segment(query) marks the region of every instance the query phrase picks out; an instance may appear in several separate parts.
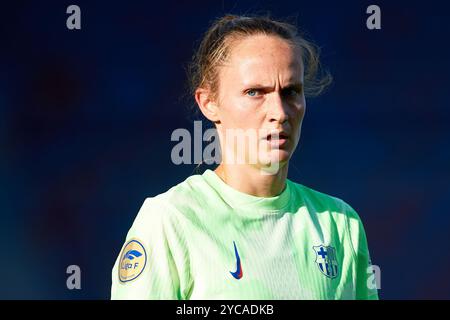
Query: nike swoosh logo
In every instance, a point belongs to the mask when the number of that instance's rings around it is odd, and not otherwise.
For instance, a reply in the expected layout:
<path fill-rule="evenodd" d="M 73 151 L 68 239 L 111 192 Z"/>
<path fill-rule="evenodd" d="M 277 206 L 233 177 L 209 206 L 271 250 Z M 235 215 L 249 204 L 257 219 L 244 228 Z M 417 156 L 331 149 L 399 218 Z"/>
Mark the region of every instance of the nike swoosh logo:
<path fill-rule="evenodd" d="M 237 250 L 235 242 L 233 241 L 236 258 L 236 270 L 235 272 L 231 272 L 230 270 L 230 273 L 234 278 L 239 280 L 240 279 L 242 278 L 243 274 L 240 258 Z"/>

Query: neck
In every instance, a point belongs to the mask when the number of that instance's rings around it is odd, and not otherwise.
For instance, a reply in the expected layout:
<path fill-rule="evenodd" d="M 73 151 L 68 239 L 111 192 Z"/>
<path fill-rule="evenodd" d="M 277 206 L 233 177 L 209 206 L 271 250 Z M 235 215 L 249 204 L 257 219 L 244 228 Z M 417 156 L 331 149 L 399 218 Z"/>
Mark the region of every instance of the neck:
<path fill-rule="evenodd" d="M 288 169 L 288 162 L 281 166 L 276 174 L 263 174 L 260 168 L 247 165 L 230 165 L 222 163 L 215 169 L 215 173 L 228 185 L 241 192 L 260 197 L 273 197 L 279 195 L 284 189 L 287 177 Z"/>

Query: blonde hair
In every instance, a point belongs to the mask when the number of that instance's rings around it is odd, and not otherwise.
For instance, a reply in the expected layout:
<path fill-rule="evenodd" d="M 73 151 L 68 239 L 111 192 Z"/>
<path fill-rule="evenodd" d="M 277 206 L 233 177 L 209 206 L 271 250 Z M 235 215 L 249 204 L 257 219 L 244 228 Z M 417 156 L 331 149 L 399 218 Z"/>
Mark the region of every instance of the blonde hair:
<path fill-rule="evenodd" d="M 271 35 L 280 37 L 296 48 L 301 49 L 302 60 L 304 68 L 304 92 L 306 97 L 311 97 L 320 95 L 332 82 L 332 76 L 327 72 L 323 72 L 319 61 L 320 50 L 316 45 L 297 34 L 297 28 L 292 24 L 272 19 L 268 15 L 264 16 L 241 16 L 228 14 L 215 20 L 205 34 L 188 67 L 190 97 L 194 95 L 197 88 L 208 88 L 216 99 L 218 92 L 218 72 L 217 67 L 226 61 L 234 40 L 242 39 L 243 37 L 260 34 Z"/>

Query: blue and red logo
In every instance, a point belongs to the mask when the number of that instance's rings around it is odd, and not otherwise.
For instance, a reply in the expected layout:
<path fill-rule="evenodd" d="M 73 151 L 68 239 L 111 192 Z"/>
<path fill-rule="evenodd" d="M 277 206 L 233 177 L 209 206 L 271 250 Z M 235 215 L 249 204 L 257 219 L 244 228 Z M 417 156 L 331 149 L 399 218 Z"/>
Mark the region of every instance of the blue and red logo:
<path fill-rule="evenodd" d="M 234 278 L 238 280 L 242 278 L 243 274 L 240 258 L 235 242 L 233 241 L 235 253 L 236 259 L 236 270 L 235 272 L 231 272 L 230 270 L 230 273 Z"/>

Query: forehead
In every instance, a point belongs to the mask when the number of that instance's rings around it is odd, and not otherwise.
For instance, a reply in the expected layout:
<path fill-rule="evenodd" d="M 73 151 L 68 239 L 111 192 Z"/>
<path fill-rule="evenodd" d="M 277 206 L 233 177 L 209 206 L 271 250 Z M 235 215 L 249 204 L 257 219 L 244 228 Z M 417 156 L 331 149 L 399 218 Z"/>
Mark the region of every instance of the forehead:
<path fill-rule="evenodd" d="M 294 47 L 287 41 L 276 36 L 260 35 L 254 35 L 242 39 L 236 40 L 230 44 L 230 49 L 227 61 L 223 66 L 223 70 L 222 74 L 235 82 L 237 81 L 244 84 L 248 83 L 274 80 L 275 77 L 283 82 L 303 79 L 303 66 L 300 49 Z"/>

